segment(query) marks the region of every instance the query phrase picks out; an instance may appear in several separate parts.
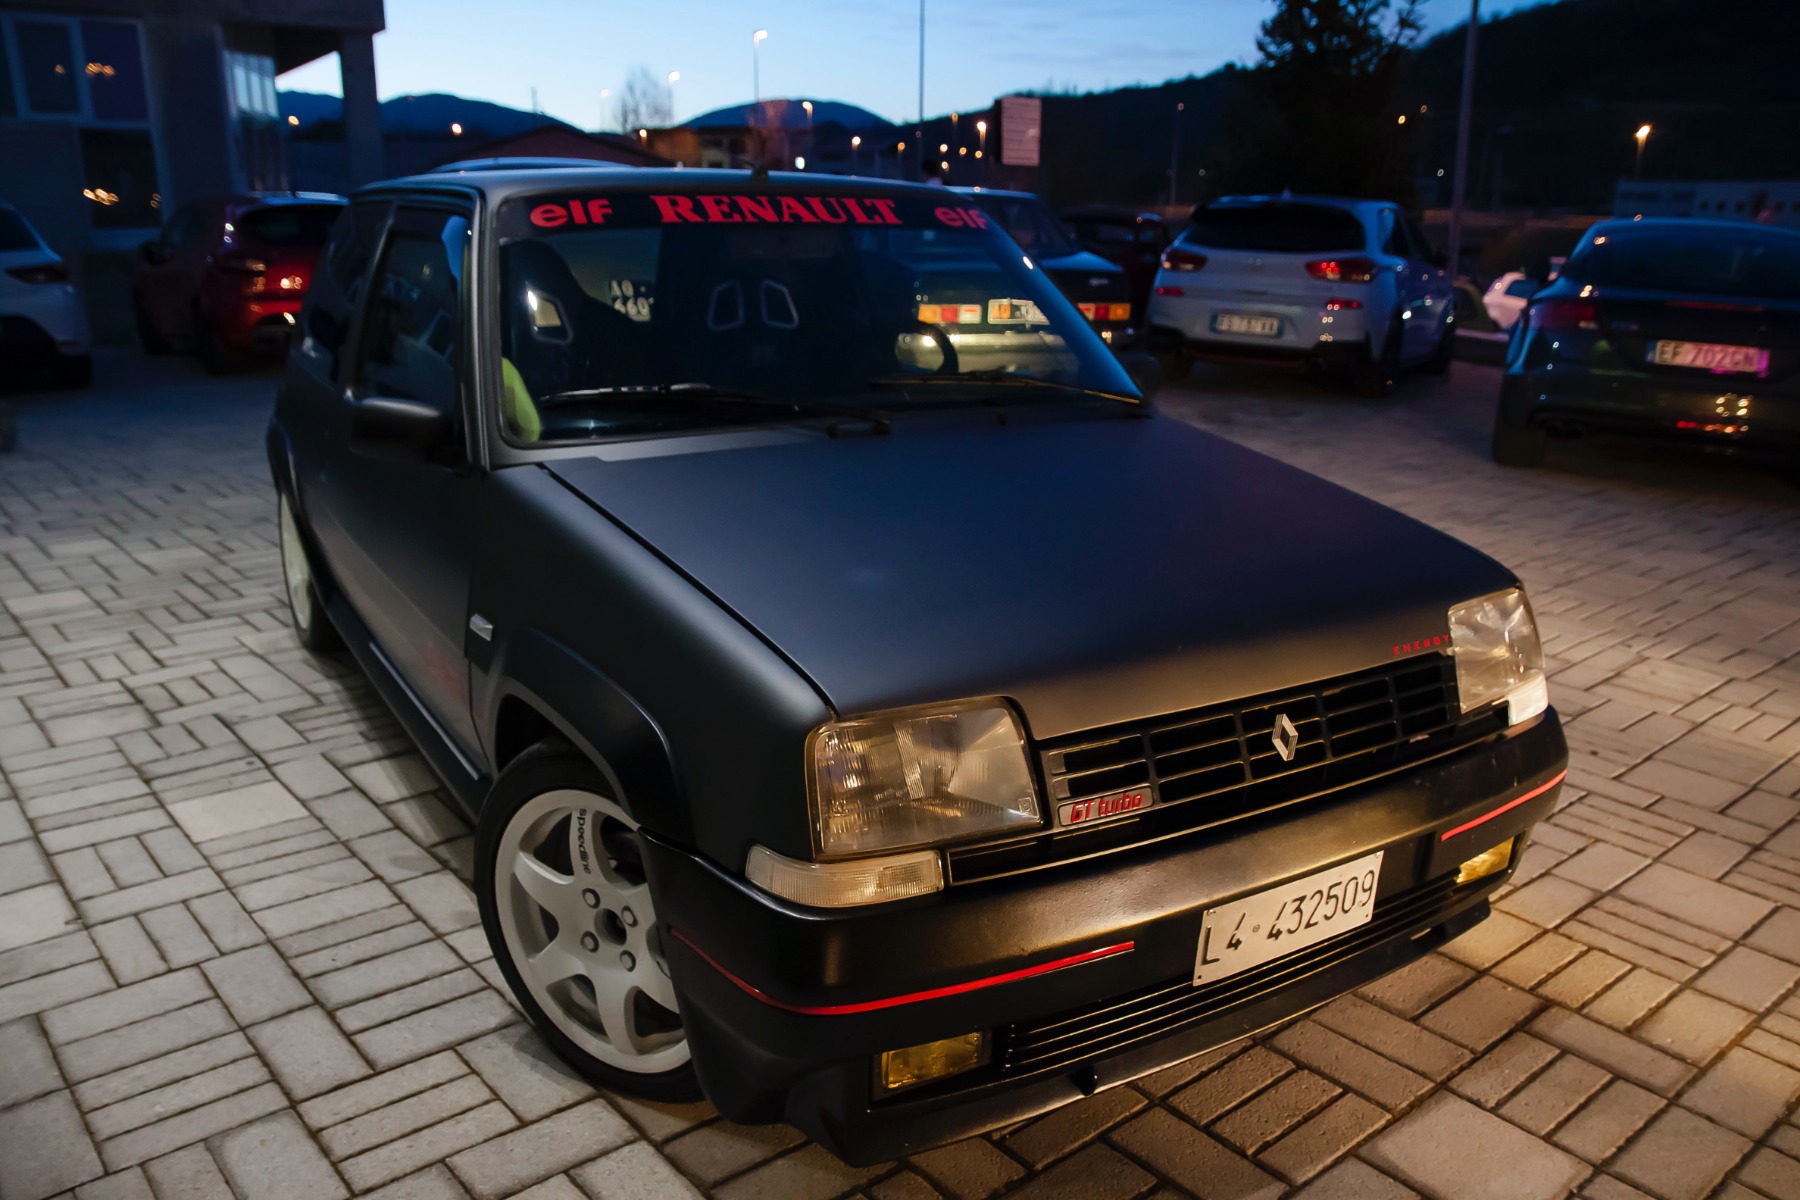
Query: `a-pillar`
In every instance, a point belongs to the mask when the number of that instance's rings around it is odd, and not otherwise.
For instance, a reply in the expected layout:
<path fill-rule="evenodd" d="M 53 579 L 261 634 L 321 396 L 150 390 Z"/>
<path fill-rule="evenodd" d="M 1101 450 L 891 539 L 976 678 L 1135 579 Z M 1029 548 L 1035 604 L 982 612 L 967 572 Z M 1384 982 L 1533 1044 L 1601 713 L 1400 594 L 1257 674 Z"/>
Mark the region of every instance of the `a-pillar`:
<path fill-rule="evenodd" d="M 372 33 L 364 31 L 346 31 L 340 35 L 339 53 L 343 104 L 342 108 L 349 186 L 354 187 L 382 178 L 383 172 L 383 152 Z"/>

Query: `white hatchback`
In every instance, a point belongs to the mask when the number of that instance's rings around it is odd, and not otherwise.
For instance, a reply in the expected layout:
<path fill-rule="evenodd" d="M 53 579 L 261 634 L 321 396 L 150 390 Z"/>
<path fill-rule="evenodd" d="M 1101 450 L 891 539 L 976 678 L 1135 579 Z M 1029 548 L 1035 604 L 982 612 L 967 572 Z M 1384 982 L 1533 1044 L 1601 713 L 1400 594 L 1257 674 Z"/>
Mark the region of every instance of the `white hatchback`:
<path fill-rule="evenodd" d="M 1227 197 L 1200 207 L 1188 228 L 1164 252 L 1148 309 L 1151 346 L 1163 356 L 1165 371 L 1180 376 L 1194 358 L 1231 357 L 1290 362 L 1349 374 L 1364 395 L 1387 395 L 1403 366 L 1420 365 L 1439 372 L 1448 368 L 1454 346 L 1453 283 L 1417 225 L 1395 204 L 1381 201 L 1286 195 L 1279 197 Z"/>
<path fill-rule="evenodd" d="M 69 387 L 85 386 L 91 379 L 91 333 L 82 300 L 61 257 L 48 247 L 27 220 L 10 205 L 0 204 L 0 358 L 9 363 L 9 377 L 14 377 L 12 363 L 27 372 L 47 368 L 57 384 Z"/>

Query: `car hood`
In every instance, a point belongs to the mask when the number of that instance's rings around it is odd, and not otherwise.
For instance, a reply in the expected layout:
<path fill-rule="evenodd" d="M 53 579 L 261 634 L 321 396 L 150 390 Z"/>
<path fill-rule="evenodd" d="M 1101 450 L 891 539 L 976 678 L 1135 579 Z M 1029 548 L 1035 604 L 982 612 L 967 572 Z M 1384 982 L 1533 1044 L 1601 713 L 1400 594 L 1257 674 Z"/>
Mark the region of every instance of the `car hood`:
<path fill-rule="evenodd" d="M 544 464 L 562 481 L 667 559 L 787 657 L 841 714 L 975 696 L 1006 696 L 1020 707 L 1034 736 L 1047 737 L 1261 693 L 1368 667 L 1446 635 L 1448 605 L 1512 585 L 1511 573 L 1465 544 L 1349 491 L 1170 418 L 1076 417 L 1067 411 L 1004 425 L 970 415 L 899 417 L 890 436 L 827 437 L 807 429 L 748 437 L 673 439 Z"/>

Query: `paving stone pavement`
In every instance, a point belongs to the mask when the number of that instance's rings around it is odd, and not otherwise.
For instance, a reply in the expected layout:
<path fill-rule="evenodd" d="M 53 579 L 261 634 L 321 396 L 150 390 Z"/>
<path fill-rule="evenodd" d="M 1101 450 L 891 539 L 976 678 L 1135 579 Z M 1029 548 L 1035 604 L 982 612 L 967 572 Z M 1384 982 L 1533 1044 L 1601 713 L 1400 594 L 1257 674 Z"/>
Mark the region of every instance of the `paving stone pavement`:
<path fill-rule="evenodd" d="M 1432 957 L 1282 1028 L 1010 1129 L 873 1169 L 848 1169 L 789 1129 L 732 1127 L 704 1105 L 668 1106 L 597 1093 L 558 1067 L 506 998 L 467 891 L 471 835 L 355 670 L 297 647 L 282 612 L 271 497 L 260 442 L 273 382 L 267 374 L 211 382 L 181 362 L 105 355 L 92 393 L 22 401 L 22 453 L 0 457 L 0 1200 L 267 1197 L 797 1198 L 1051 1197 L 1368 1197 L 1796 1200 L 1800 1181 L 1800 488 L 1742 464 L 1630 447 L 1559 448 L 1547 472 L 1503 472 L 1483 454 L 1496 373 L 1459 364 L 1448 380 L 1409 380 L 1394 400 L 1365 403 L 1291 379 L 1209 369 L 1166 397 L 1165 408 L 1456 532 L 1518 570 L 1533 594 L 1573 755 L 1568 787 L 1489 922 Z"/>

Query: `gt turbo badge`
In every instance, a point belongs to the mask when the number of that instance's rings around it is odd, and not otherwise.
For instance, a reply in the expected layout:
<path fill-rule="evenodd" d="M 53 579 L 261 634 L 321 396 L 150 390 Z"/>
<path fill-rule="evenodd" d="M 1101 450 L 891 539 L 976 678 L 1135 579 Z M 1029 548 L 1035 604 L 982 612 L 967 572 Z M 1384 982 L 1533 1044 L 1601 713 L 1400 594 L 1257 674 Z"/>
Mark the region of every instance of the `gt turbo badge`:
<path fill-rule="evenodd" d="M 1135 813 L 1153 804 L 1148 788 L 1142 787 L 1060 804 L 1057 811 L 1058 826 L 1070 826 Z"/>

